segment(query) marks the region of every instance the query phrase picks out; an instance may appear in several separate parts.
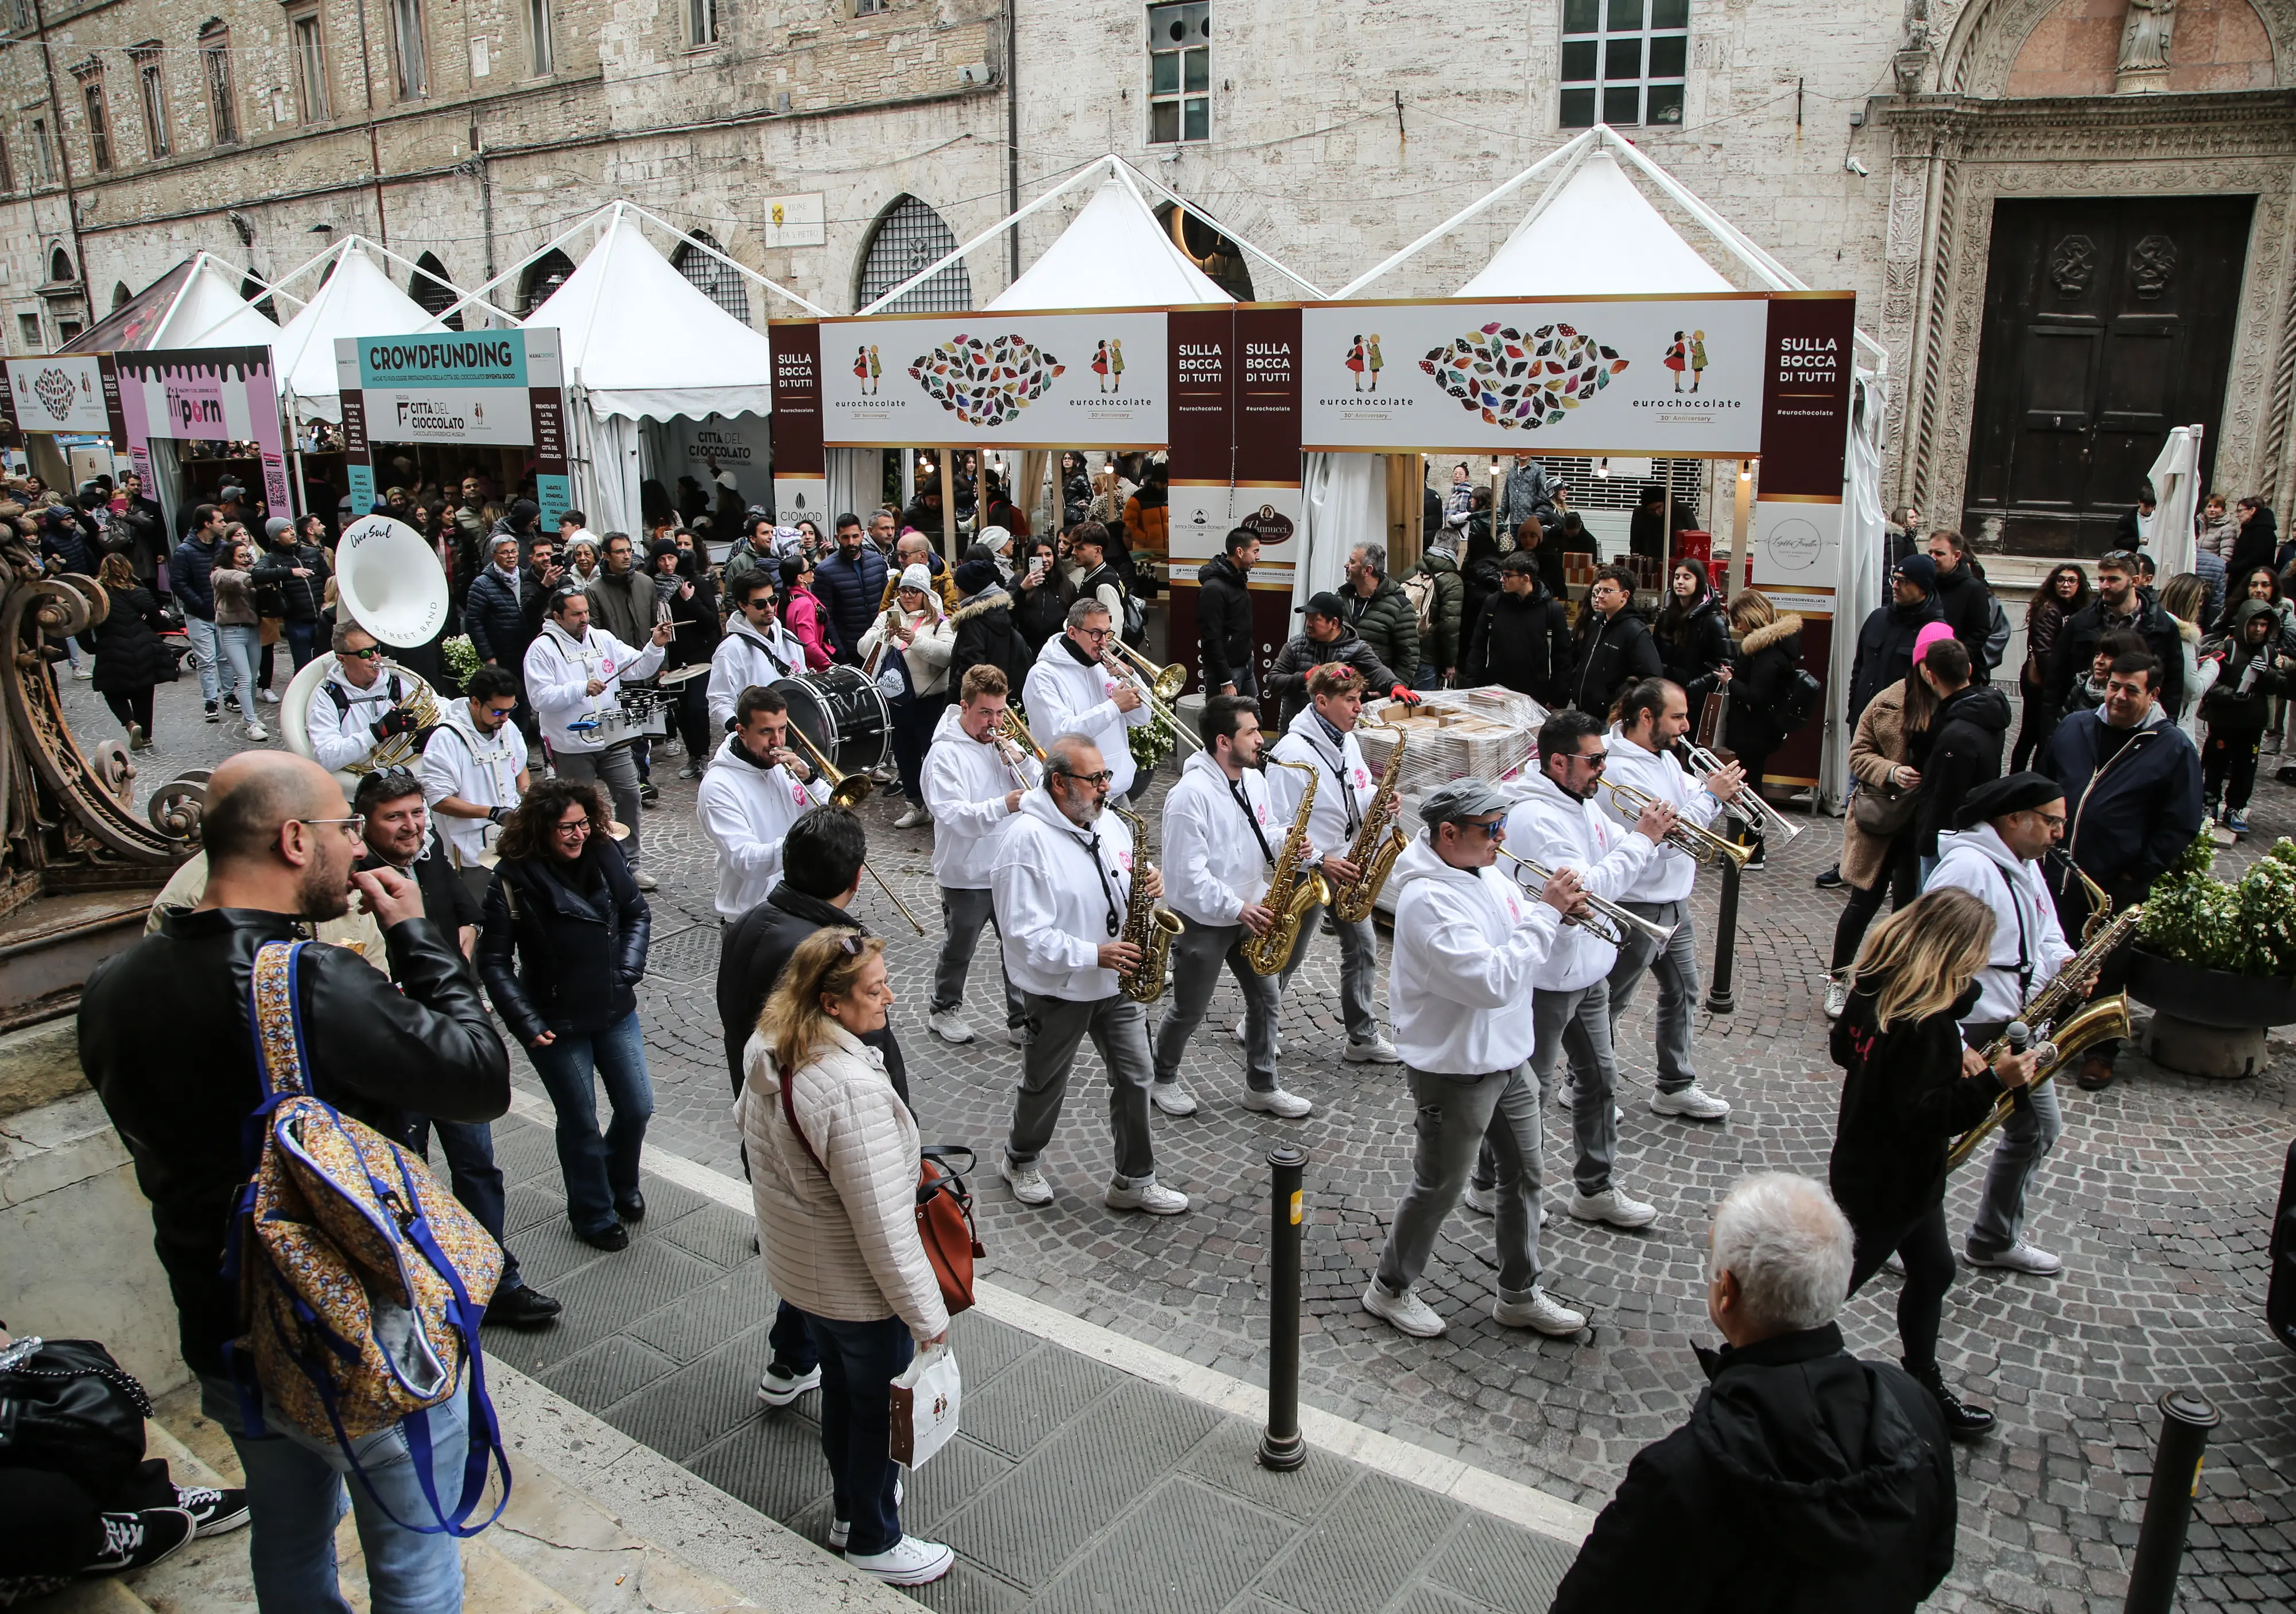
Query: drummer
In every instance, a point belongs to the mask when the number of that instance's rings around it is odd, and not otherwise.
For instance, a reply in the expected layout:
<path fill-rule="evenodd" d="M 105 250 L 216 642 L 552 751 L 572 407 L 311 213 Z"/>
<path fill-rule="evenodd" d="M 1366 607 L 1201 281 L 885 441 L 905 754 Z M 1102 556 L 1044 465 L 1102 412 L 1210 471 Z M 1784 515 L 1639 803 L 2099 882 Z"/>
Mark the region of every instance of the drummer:
<path fill-rule="evenodd" d="M 734 727 L 736 701 L 746 688 L 769 684 L 807 670 L 803 644 L 778 619 L 779 593 L 773 567 L 761 564 L 740 573 L 727 587 L 730 615 L 726 631 L 711 657 L 707 695 L 710 730 L 716 733 Z"/>
<path fill-rule="evenodd" d="M 465 682 L 466 699 L 448 705 L 442 722 L 431 732 L 419 767 L 422 791 L 454 864 L 474 891 L 482 893 L 494 861 L 490 849 L 501 822 L 521 801 L 530 783 L 525 738 L 510 720 L 519 699 L 517 679 L 507 668 L 482 666 Z"/>

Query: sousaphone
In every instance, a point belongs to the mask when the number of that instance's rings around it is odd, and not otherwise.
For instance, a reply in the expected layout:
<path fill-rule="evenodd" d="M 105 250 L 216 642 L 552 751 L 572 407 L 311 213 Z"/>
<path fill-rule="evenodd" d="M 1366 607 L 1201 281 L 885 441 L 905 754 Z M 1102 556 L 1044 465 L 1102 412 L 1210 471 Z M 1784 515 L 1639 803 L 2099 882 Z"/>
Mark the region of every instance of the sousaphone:
<path fill-rule="evenodd" d="M 352 622 L 384 644 L 406 649 L 430 643 L 442 628 L 449 603 L 445 571 L 429 542 L 410 526 L 386 516 L 372 515 L 353 523 L 343 530 L 334 557 L 338 619 Z M 420 753 L 422 734 L 440 720 L 442 712 L 435 692 L 422 677 L 388 658 L 381 664 L 383 676 L 397 675 L 404 692 L 398 705 L 414 714 L 417 730 L 385 741 L 361 761 L 335 773 L 348 792 L 355 790 L 360 775 L 378 769 L 409 765 Z M 318 655 L 298 672 L 283 696 L 279 713 L 283 736 L 290 750 L 306 758 L 315 757 L 308 725 L 308 706 L 339 663 L 332 651 Z"/>

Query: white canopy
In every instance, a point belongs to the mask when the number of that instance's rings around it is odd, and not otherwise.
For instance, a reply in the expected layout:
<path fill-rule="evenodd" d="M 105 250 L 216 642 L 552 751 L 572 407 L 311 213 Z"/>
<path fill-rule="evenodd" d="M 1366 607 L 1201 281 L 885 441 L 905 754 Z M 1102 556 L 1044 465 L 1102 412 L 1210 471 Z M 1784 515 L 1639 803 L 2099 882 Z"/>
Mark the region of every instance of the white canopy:
<path fill-rule="evenodd" d="M 139 347 L 167 349 L 238 346 L 268 346 L 277 340 L 280 327 L 242 297 L 238 286 L 208 254 L 201 253 L 179 295 Z"/>
<path fill-rule="evenodd" d="M 341 419 L 334 346 L 336 337 L 386 336 L 441 331 L 447 327 L 392 282 L 387 270 L 366 253 L 355 237 L 341 243 L 332 272 L 299 311 L 281 330 L 272 344 L 283 392 L 292 396 L 292 406 L 303 419 Z"/>
<path fill-rule="evenodd" d="M 1488 264 L 1454 293 L 1460 298 L 1615 294 L 1679 295 L 1733 290 L 1730 283 L 1670 225 L 1624 173 L 1607 150 L 1595 150 L 1529 213 Z"/>
<path fill-rule="evenodd" d="M 1111 170 L 1090 201 L 1032 266 L 987 306 L 995 311 L 1174 306 L 1195 303 L 1232 303 L 1234 299 L 1189 262 L 1139 194 Z"/>

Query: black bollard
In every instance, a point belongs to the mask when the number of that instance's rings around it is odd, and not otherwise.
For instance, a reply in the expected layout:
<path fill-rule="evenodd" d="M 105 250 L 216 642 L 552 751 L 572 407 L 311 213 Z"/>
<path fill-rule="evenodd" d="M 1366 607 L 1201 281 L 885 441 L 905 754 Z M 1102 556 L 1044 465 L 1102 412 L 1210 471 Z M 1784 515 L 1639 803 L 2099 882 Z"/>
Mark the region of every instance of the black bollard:
<path fill-rule="evenodd" d="M 1305 1152 L 1286 1143 L 1271 1151 L 1267 1157 L 1273 1174 L 1269 1251 L 1271 1313 L 1267 1421 L 1259 1450 L 1259 1464 L 1271 1470 L 1288 1471 L 1302 1465 L 1306 1453 L 1299 1420 L 1300 1315 L 1301 1300 L 1301 1231 Z"/>
<path fill-rule="evenodd" d="M 1721 869 L 1722 881 L 1712 971 L 1712 983 L 1704 1005 L 1710 1013 L 1727 1013 L 1734 1011 L 1734 995 L 1732 979 L 1742 872 L 1736 860 L 1724 858 Z"/>
<path fill-rule="evenodd" d="M 2125 1614 L 2171 1614 L 2179 1568 L 2209 1430 L 2219 1422 L 2219 1415 L 2210 1402 L 2194 1391 L 2173 1391 L 2159 1401 L 2163 1421 L 2124 1609 Z"/>

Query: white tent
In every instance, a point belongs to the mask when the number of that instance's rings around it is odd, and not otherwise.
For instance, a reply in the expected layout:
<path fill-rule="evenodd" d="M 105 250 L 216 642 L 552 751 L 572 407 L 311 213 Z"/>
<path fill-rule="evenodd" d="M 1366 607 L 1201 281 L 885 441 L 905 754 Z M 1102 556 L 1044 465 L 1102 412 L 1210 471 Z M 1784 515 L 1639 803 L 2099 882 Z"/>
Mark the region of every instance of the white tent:
<path fill-rule="evenodd" d="M 118 311 L 76 339 L 65 351 L 84 351 L 270 345 L 278 336 L 279 327 L 241 295 L 242 277 L 246 274 L 202 251 L 180 268 L 181 277 L 171 290 L 160 293 L 168 299 L 163 308 L 147 321 L 128 317 L 129 310 Z M 151 297 L 156 288 L 148 288 L 137 300 Z"/>
<path fill-rule="evenodd" d="M 1676 295 L 1734 289 L 1658 212 L 1606 151 L 1595 150 L 1529 212 L 1490 262 L 1454 293 L 1460 298 L 1615 294 Z"/>
<path fill-rule="evenodd" d="M 1111 169 L 1090 201 L 1037 260 L 986 307 L 1003 311 L 1098 307 L 1163 307 L 1197 303 L 1229 303 L 1234 300 L 1185 258 L 1127 176 Z"/>
<path fill-rule="evenodd" d="M 408 334 L 441 331 L 447 328 L 398 286 L 357 237 L 350 237 L 334 248 L 332 270 L 272 342 L 283 395 L 297 419 L 340 421 L 341 410 L 334 346 L 336 338 Z"/>

